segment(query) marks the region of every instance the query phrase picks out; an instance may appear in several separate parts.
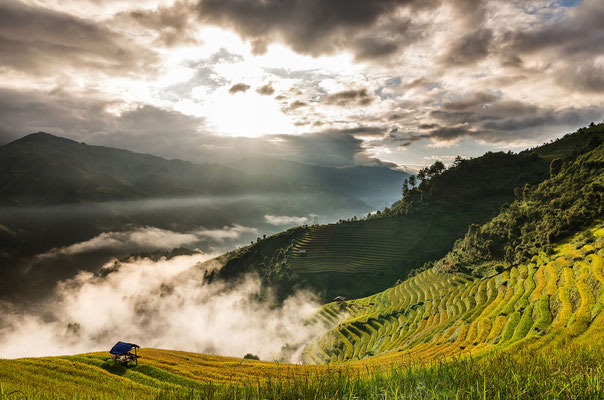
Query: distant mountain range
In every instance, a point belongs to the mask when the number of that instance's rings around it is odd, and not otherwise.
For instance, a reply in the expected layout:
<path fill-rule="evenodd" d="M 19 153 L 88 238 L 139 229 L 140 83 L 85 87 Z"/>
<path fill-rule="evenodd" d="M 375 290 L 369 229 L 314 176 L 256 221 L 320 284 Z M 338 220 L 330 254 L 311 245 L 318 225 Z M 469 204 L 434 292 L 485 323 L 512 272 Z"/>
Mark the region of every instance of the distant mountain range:
<path fill-rule="evenodd" d="M 108 147 L 92 146 L 39 131 L 0 147 L 0 204 L 11 206 L 32 205 L 32 206 L 156 198 L 172 198 L 204 195 L 221 196 L 248 194 L 311 192 L 320 193 L 331 201 L 339 198 L 341 206 L 357 213 L 387 205 L 398 198 L 402 181 L 407 174 L 384 167 L 368 167 L 338 168 L 313 166 L 276 159 L 248 159 L 234 162 L 230 167 L 212 163 L 199 165 L 179 160 L 167 160 L 156 156 Z"/>
<path fill-rule="evenodd" d="M 257 235 L 273 233 L 296 223 L 326 222 L 363 215 L 399 200 L 402 181 L 409 175 L 383 166 L 363 166 L 344 168 L 313 166 L 277 159 L 255 159 L 235 160 L 228 166 L 214 163 L 198 164 L 180 160 L 170 160 L 120 149 L 89 145 L 39 131 L 0 147 L 0 266 L 0 270 L 24 268 L 19 260 L 55 248 L 88 240 L 104 232 L 131 230 L 144 225 L 177 232 L 187 232 L 201 228 L 216 229 L 236 225 L 251 227 L 246 235 L 242 235 L 238 240 L 255 240 Z M 81 267 L 93 269 L 99 265 L 79 260 L 70 266 L 64 260 L 52 276 L 63 279 Z M 226 250 L 236 242 L 224 242 L 212 250 Z M 286 218 L 266 219 L 266 215 Z M 211 250 L 200 245 L 202 250 Z"/>

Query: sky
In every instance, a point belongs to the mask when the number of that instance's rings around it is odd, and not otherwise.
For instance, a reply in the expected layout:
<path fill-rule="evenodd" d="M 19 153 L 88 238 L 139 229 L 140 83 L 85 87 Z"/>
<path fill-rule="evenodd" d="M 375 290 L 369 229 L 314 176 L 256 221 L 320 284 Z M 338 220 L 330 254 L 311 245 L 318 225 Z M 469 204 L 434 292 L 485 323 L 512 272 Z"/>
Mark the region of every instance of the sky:
<path fill-rule="evenodd" d="M 450 163 L 456 155 L 471 157 L 490 151 L 516 151 L 554 139 L 604 117 L 604 3 L 600 0 L 566 1 L 524 0 L 191 0 L 3 0 L 0 9 L 0 145 L 33 132 L 43 131 L 85 142 L 199 162 L 222 162 L 247 157 L 275 157 L 328 166 L 385 165 L 414 169 L 440 160 Z"/>

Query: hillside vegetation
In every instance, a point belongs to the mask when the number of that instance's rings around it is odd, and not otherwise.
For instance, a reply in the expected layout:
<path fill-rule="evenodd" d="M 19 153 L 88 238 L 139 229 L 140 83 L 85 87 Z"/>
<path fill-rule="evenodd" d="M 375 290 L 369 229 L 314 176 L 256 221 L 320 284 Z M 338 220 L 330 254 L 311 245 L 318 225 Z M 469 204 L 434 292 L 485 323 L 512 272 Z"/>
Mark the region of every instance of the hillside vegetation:
<path fill-rule="evenodd" d="M 604 224 L 600 222 L 593 228 L 556 247 L 550 256 L 543 253 L 534 256 L 526 262 L 488 278 L 478 279 L 465 274 L 440 272 L 430 269 L 420 273 L 399 285 L 370 297 L 325 305 L 314 321 L 331 328 L 324 336 L 306 349 L 304 356 L 309 363 L 343 363 L 367 358 L 367 362 L 395 362 L 408 358 L 424 361 L 436 358 L 505 350 L 519 345 L 540 348 L 555 348 L 587 332 L 593 333 L 604 328 L 604 318 L 601 314 L 604 297 Z"/>
<path fill-rule="evenodd" d="M 537 254 L 527 263 L 491 277 L 480 279 L 459 273 L 425 271 L 386 291 L 367 298 L 325 305 L 312 322 L 323 324 L 329 329 L 325 335 L 309 345 L 304 353 L 305 360 L 323 365 L 297 365 L 205 355 L 178 351 L 141 349 L 140 365 L 128 368 L 114 364 L 106 352 L 72 356 L 0 360 L 0 395 L 38 399 L 83 398 L 127 399 L 142 398 L 248 399 L 351 398 L 436 399 L 465 398 L 597 398 L 604 395 L 603 353 L 597 344 L 604 340 L 604 223 L 600 222 L 556 247 L 552 255 Z"/>
<path fill-rule="evenodd" d="M 121 249 L 122 253 L 115 253 L 115 249 L 93 251 L 59 259 L 34 257 L 53 249 L 87 241 L 104 233 L 136 230 L 142 227 L 154 227 L 180 233 L 190 233 L 205 229 L 218 230 L 240 225 L 249 229 L 231 241 L 214 240 L 210 237 L 201 238 L 198 243 L 186 243 L 191 248 L 198 248 L 205 252 L 225 251 L 241 241 L 253 240 L 261 233 L 273 233 L 282 229 L 281 225 L 272 223 L 266 216 L 283 216 L 324 220 L 331 220 L 366 213 L 383 203 L 396 200 L 400 189 L 400 181 L 408 175 L 385 166 L 342 168 L 313 166 L 281 160 L 232 162 L 225 166 L 213 163 L 197 164 L 180 160 L 172 160 L 110 147 L 94 146 L 38 131 L 0 147 L 0 299 L 19 303 L 47 295 L 58 281 L 70 278 L 82 267 L 93 272 L 112 257 L 124 257 L 130 252 L 153 250 L 153 246 Z M 24 270 L 31 271 L 24 280 Z"/>
<path fill-rule="evenodd" d="M 436 171 L 415 186 L 408 188 L 403 199 L 384 211 L 361 220 L 355 218 L 335 224 L 299 227 L 282 234 L 272 236 L 232 254 L 216 276 L 228 279 L 253 271 L 259 273 L 268 286 L 272 286 L 283 299 L 296 288 L 307 287 L 320 293 L 324 301 L 329 301 L 338 296 L 353 298 L 363 297 L 388 288 L 415 269 L 439 260 L 449 252 L 452 260 L 458 249 L 462 249 L 460 261 L 447 261 L 470 267 L 483 261 L 469 259 L 469 253 L 459 242 L 451 253 L 451 248 L 457 239 L 461 238 L 469 231 L 476 232 L 476 227 L 492 219 L 517 199 L 535 192 L 534 188 L 550 176 L 550 164 L 564 168 L 583 168 L 582 176 L 575 176 L 575 171 L 559 175 L 557 179 L 564 180 L 565 185 L 558 187 L 559 182 L 552 181 L 549 197 L 565 193 L 559 201 L 560 207 L 564 207 L 568 196 L 575 190 L 580 190 L 586 197 L 576 200 L 580 202 L 596 201 L 592 193 L 598 186 L 578 187 L 589 181 L 590 169 L 600 168 L 597 164 L 572 167 L 574 160 L 598 146 L 604 136 L 604 123 L 588 128 L 583 128 L 556 141 L 519 154 L 505 153 L 488 153 L 480 157 L 467 160 L 459 159 L 449 168 Z M 509 267 L 511 263 L 500 258 L 496 251 L 505 252 L 509 244 L 480 237 L 481 246 L 472 245 L 474 252 L 489 245 L 498 262 L 489 264 L 486 268 L 494 268 L 501 264 Z M 557 226 L 569 225 L 551 234 L 549 239 L 552 243 L 579 226 L 556 222 Z M 527 252 L 515 250 L 511 253 L 518 257 L 525 257 Z M 509 219 L 519 224 L 529 222 L 515 216 Z M 541 251 L 541 247 L 531 247 L 530 251 Z M 591 218 L 600 211 L 595 210 L 586 219 Z M 516 238 L 529 244 L 529 238 Z M 578 221 L 569 214 L 566 218 Z M 509 207 L 508 214 L 515 208 Z"/>
<path fill-rule="evenodd" d="M 323 326 L 325 332 L 303 348 L 302 359 L 308 365 L 295 365 L 209 356 L 174 351 L 143 349 L 141 363 L 132 369 L 113 365 L 106 354 L 8 360 L 0 360 L 0 393 L 4 396 L 23 395 L 30 398 L 100 397 L 109 398 L 208 398 L 291 399 L 308 398 L 433 399 L 472 398 L 592 399 L 604 397 L 604 355 L 601 348 L 604 338 L 604 214 L 603 209 L 604 145 L 593 141 L 578 154 L 550 160 L 549 178 L 534 187 L 523 187 L 515 199 L 487 223 L 472 226 L 466 236 L 456 242 L 451 252 L 431 266 L 413 271 L 406 280 L 371 296 L 327 303 L 307 323 Z M 403 257 L 392 248 L 381 251 L 377 244 L 385 240 L 378 228 L 366 236 L 383 238 L 373 246 L 363 247 L 350 230 L 346 237 L 345 224 L 294 228 L 224 256 L 236 266 L 244 269 L 246 257 L 263 257 L 274 254 L 265 279 L 295 276 L 295 268 L 310 268 L 331 256 L 334 270 L 349 264 L 362 269 L 364 249 L 368 262 L 376 263 L 392 254 Z M 333 243 L 333 247 L 356 242 L 348 251 L 356 257 L 339 262 L 328 250 L 321 257 L 321 243 Z M 384 227 L 383 221 L 397 221 L 392 217 L 361 220 L 362 226 Z M 220 278 L 216 271 L 206 279 Z M 237 275 L 237 267 L 226 272 Z"/>

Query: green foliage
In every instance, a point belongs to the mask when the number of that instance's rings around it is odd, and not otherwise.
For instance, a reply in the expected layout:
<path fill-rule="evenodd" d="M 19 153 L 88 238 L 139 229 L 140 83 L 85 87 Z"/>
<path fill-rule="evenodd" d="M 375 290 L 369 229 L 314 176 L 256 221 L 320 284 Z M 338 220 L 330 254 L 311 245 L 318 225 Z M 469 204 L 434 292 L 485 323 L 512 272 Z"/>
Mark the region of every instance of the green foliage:
<path fill-rule="evenodd" d="M 546 252 L 553 243 L 592 223 L 595 219 L 604 214 L 604 145 L 600 145 L 573 161 L 569 161 L 559 173 L 535 187 L 525 186 L 522 192 L 522 198 L 516 200 L 491 221 L 482 226 L 471 226 L 464 238 L 457 241 L 449 254 L 435 265 L 439 270 L 473 270 L 485 263 L 503 263 L 508 266 L 528 260 L 530 255 Z"/>
<path fill-rule="evenodd" d="M 394 214 L 428 213 L 433 214 L 450 210 L 474 207 L 491 199 L 492 207 L 498 209 L 504 202 L 513 200 L 513 191 L 514 187 L 528 183 L 532 184 L 540 182 L 547 177 L 547 163 L 534 154 L 521 155 L 506 153 L 493 153 L 489 152 L 480 157 L 468 160 L 460 159 L 449 168 L 445 170 L 443 162 L 437 162 L 430 167 L 418 171 L 418 178 L 422 179 L 417 187 L 408 189 L 402 200 L 394 206 L 390 212 Z"/>

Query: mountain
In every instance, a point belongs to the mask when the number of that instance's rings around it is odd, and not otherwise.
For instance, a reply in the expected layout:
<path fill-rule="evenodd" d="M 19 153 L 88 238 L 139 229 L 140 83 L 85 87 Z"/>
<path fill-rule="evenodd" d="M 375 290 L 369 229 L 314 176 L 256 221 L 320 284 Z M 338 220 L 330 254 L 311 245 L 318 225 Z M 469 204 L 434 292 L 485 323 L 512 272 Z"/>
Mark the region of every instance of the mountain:
<path fill-rule="evenodd" d="M 333 188 L 359 199 L 371 206 L 375 210 L 390 206 L 394 199 L 399 199 L 401 192 L 401 185 L 404 179 L 408 178 L 410 174 L 405 172 L 394 170 L 386 166 L 327 167 L 307 165 L 295 162 L 271 158 L 246 158 L 232 164 L 231 167 L 256 175 L 278 177 L 292 183 L 312 181 L 324 186 Z"/>
<path fill-rule="evenodd" d="M 0 360 L 0 375 L 3 393 L 50 397 L 98 396 L 101 392 L 105 398 L 144 397 L 179 398 L 312 398 L 325 399 L 346 397 L 365 398 L 408 398 L 562 398 L 583 399 L 602 398 L 604 392 L 601 385 L 604 357 L 600 347 L 604 339 L 604 144 L 593 143 L 570 157 L 551 157 L 549 176 L 537 185 L 525 185 L 515 199 L 486 223 L 473 226 L 435 266 L 414 271 L 407 279 L 385 290 L 363 298 L 341 299 L 326 304 L 306 323 L 324 328 L 313 341 L 284 347 L 284 355 L 299 347 L 306 365 L 211 356 L 172 350 L 142 349 L 139 365 L 128 367 L 116 365 L 106 352 L 70 356 Z M 270 240 L 287 243 L 302 227 L 277 234 Z M 493 251 L 496 237 L 501 239 L 504 252 Z M 250 247 L 243 252 L 233 252 L 232 257 L 241 257 L 250 252 Z M 172 292 L 157 290 L 165 297 Z"/>
<path fill-rule="evenodd" d="M 539 350 L 556 349 L 559 345 L 590 340 L 592 334 L 602 339 L 604 320 L 602 297 L 604 283 L 604 143 L 573 160 L 569 159 L 559 172 L 554 170 L 551 177 L 525 193 L 486 224 L 472 226 L 464 238 L 456 242 L 452 250 L 432 268 L 427 268 L 400 284 L 367 298 L 326 304 L 314 322 L 324 324 L 329 330 L 306 350 L 307 361 L 337 363 L 374 356 L 383 361 L 399 359 L 402 354 L 421 361 L 461 355 L 479 356 L 496 351 L 514 351 L 528 347 Z"/>
<path fill-rule="evenodd" d="M 315 219 L 326 221 L 366 214 L 376 208 L 355 196 L 365 194 L 364 198 L 381 203 L 390 203 L 397 200 L 403 174 L 384 167 L 326 168 L 282 161 L 269 168 L 249 168 L 244 164 L 229 166 L 208 163 L 200 165 L 180 160 L 167 160 L 156 156 L 107 147 L 89 145 L 39 131 L 0 147 L 0 277 L 13 276 L 15 284 L 8 284 L 8 279 L 1 279 L 0 286 L 3 295 L 17 291 L 43 293 L 58 280 L 67 278 L 82 267 L 93 270 L 110 257 L 125 257 L 127 249 L 99 252 L 92 258 L 56 261 L 56 266 L 46 259 L 43 266 L 26 266 L 22 259 L 57 248 L 89 240 L 106 232 L 122 232 L 144 227 L 153 227 L 184 234 L 201 229 L 221 229 L 238 225 L 248 228 L 233 240 L 206 240 L 188 245 L 207 251 L 225 251 L 244 241 L 255 240 L 257 236 L 277 232 L 285 226 Z M 377 195 L 372 196 L 358 189 L 365 184 Z M 27 280 L 23 274 L 11 275 L 21 270 L 28 271 Z M 266 215 L 286 218 L 267 219 Z M 322 174 L 330 175 L 328 180 Z"/>
<path fill-rule="evenodd" d="M 99 146 L 93 146 L 40 132 L 23 137 L 0 148 L 0 183 L 3 204 L 8 205 L 34 205 L 65 204 L 153 198 L 172 198 L 205 195 L 219 196 L 246 193 L 289 192 L 295 188 L 328 191 L 328 188 L 320 188 L 315 181 L 304 180 L 294 184 L 278 179 L 268 180 L 231 168 L 215 164 L 198 165 L 180 160 L 169 160 L 146 154 L 140 154 L 125 150 Z"/>
<path fill-rule="evenodd" d="M 258 273 L 284 298 L 296 288 L 306 287 L 319 292 L 325 302 L 337 296 L 356 298 L 383 290 L 407 276 L 413 270 L 437 261 L 446 255 L 457 240 L 462 238 L 474 225 L 485 223 L 496 216 L 519 196 L 550 177 L 550 164 L 567 163 L 598 146 L 604 134 L 604 123 L 566 136 L 555 142 L 519 154 L 490 152 L 480 157 L 458 161 L 448 169 L 431 175 L 409 190 L 403 199 L 381 213 L 362 220 L 343 220 L 336 224 L 300 227 L 269 237 L 230 255 L 220 269 L 216 271 L 216 277 L 229 280 L 251 271 Z M 506 246 L 503 237 L 494 242 L 485 236 L 484 242 L 492 251 L 501 252 Z M 455 247 L 462 264 L 469 265 L 476 262 L 469 259 L 473 253 L 464 248 Z M 580 190 L 576 187 L 561 186 L 559 190 Z M 586 194 L 584 202 L 593 201 L 593 197 Z M 574 185 L 581 185 L 587 180 L 583 179 Z M 506 235 L 518 227 L 504 231 Z M 554 235 L 550 240 L 557 239 L 561 235 Z M 540 222 L 533 219 L 538 227 Z"/>

